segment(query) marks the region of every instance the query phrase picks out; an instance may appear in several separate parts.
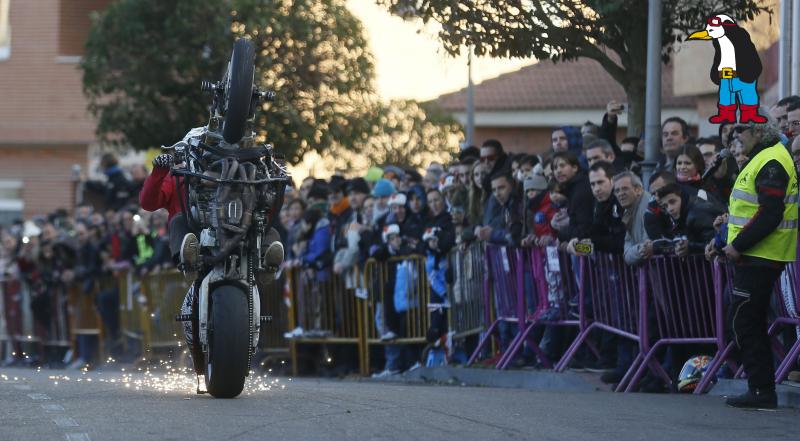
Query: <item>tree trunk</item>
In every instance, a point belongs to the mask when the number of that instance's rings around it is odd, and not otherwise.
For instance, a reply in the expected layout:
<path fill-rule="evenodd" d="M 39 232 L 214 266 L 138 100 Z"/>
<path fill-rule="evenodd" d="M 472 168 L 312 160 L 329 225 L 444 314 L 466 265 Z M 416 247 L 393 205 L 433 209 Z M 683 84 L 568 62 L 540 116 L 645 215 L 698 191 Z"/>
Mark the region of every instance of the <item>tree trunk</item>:
<path fill-rule="evenodd" d="M 643 133 L 645 118 L 645 78 L 631 80 L 625 87 L 628 103 L 628 117 L 627 136 L 643 137 Z"/>

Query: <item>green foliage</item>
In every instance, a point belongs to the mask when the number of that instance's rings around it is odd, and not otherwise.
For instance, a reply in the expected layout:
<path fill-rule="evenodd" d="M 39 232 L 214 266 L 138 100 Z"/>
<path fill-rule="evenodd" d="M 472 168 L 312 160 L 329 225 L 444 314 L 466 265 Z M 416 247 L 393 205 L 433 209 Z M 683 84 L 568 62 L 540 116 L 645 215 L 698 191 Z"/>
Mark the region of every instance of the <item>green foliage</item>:
<path fill-rule="evenodd" d="M 373 64 L 361 25 L 346 9 L 343 0 L 277 0 L 235 0 L 231 9 L 219 0 L 178 0 L 167 2 L 152 0 L 119 0 L 97 17 L 87 40 L 84 61 L 84 90 L 89 99 L 91 112 L 98 118 L 98 133 L 103 140 L 126 144 L 140 149 L 175 142 L 190 128 L 207 122 L 210 97 L 200 92 L 200 80 L 218 80 L 223 72 L 235 38 L 251 38 L 257 46 L 256 81 L 262 88 L 278 91 L 278 100 L 260 112 L 259 133 L 290 159 L 297 159 L 309 150 L 321 151 L 336 143 L 351 144 L 365 128 L 354 119 L 355 112 L 372 92 Z"/>
<path fill-rule="evenodd" d="M 625 88 L 630 103 L 629 132 L 637 133 L 642 126 L 644 115 L 644 87 L 646 76 L 647 0 L 376 0 L 398 15 L 419 17 L 426 23 L 432 20 L 442 25 L 440 37 L 444 47 L 450 54 L 459 54 L 464 47 L 473 46 L 475 54 L 496 57 L 532 57 L 562 61 L 585 57 L 597 60 L 613 78 Z M 724 13 L 740 21 L 749 21 L 762 12 L 772 14 L 771 10 L 758 0 L 664 0 L 662 18 L 663 61 L 668 62 L 674 43 L 681 41 L 690 33 L 705 26 L 705 18 L 716 13 Z"/>

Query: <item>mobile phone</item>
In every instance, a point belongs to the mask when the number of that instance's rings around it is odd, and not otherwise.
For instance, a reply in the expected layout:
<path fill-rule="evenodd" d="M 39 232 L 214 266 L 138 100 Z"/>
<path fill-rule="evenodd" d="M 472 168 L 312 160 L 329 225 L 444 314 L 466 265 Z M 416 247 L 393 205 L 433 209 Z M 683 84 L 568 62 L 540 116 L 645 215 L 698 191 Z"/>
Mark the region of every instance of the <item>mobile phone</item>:
<path fill-rule="evenodd" d="M 578 241 L 574 246 L 576 253 L 580 255 L 591 255 L 593 252 L 593 244 L 588 241 Z"/>

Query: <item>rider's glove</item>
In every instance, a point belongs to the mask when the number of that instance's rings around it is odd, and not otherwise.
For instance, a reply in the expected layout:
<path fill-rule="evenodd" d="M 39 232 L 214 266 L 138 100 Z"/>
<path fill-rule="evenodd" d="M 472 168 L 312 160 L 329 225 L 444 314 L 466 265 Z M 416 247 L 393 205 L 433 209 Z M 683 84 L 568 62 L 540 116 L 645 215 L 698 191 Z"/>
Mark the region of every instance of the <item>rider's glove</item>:
<path fill-rule="evenodd" d="M 174 161 L 173 156 L 169 154 L 161 154 L 154 158 L 152 163 L 154 167 L 169 168 L 173 165 Z"/>

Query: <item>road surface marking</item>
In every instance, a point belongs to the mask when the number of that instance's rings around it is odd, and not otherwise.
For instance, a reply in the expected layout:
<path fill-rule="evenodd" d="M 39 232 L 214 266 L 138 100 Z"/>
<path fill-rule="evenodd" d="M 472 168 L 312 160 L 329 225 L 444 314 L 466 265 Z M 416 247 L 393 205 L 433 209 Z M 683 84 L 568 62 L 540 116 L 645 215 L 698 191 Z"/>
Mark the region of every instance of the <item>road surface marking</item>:
<path fill-rule="evenodd" d="M 15 387 L 14 388 L 18 390 L 30 390 L 33 388 L 29 385 L 17 384 L 13 386 Z"/>
<path fill-rule="evenodd" d="M 40 393 L 35 393 L 31 394 L 28 394 L 29 397 L 34 400 L 49 400 L 51 399 L 48 395 Z"/>
<path fill-rule="evenodd" d="M 75 427 L 79 426 L 77 422 L 73 419 L 69 417 L 60 417 L 56 418 L 53 418 L 54 423 L 60 427 Z"/>
<path fill-rule="evenodd" d="M 64 407 L 60 405 L 56 404 L 42 404 L 41 406 L 45 411 L 52 412 L 60 412 L 64 411 Z"/>
<path fill-rule="evenodd" d="M 67 441 L 90 441 L 89 435 L 86 433 L 67 433 L 66 436 Z"/>

